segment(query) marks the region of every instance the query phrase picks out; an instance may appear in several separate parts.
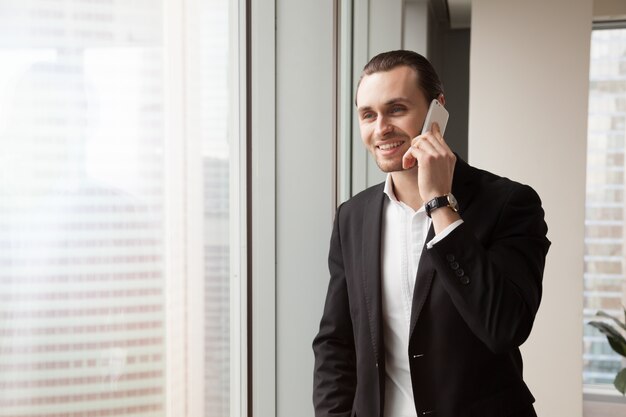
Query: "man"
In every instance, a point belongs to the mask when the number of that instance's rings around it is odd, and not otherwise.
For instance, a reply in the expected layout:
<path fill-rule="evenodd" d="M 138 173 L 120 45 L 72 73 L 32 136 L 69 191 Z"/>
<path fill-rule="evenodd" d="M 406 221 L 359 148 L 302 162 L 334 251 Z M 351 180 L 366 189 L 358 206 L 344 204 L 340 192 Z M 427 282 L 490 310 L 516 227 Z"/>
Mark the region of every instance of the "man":
<path fill-rule="evenodd" d="M 529 187 L 469 166 L 451 151 L 436 125 L 429 132 L 419 135 L 432 98 L 446 104 L 440 80 L 427 59 L 411 51 L 392 51 L 375 56 L 365 67 L 357 90 L 356 102 L 362 140 L 388 178 L 385 183 L 364 190 L 337 209 L 329 255 L 330 282 L 319 331 L 314 341 L 315 369 L 313 398 L 317 417 L 413 417 L 418 416 L 457 417 L 525 417 L 536 416 L 532 405 L 534 399 L 522 379 L 522 361 L 518 348 L 529 335 L 540 301 L 545 258 L 550 243 L 539 196 Z"/>

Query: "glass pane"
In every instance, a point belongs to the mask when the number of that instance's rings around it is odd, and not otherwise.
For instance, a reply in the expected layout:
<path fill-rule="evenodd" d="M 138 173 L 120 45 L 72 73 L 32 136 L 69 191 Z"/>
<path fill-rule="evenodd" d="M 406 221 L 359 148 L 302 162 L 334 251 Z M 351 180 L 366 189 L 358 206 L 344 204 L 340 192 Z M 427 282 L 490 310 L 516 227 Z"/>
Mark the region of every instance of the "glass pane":
<path fill-rule="evenodd" d="M 584 323 L 598 318 L 594 316 L 599 309 L 623 319 L 622 305 L 626 303 L 626 282 L 624 271 L 626 250 L 624 182 L 626 123 L 626 29 L 606 30 L 594 30 L 592 34 L 589 107 L 585 236 L 584 305 Z M 615 374 L 626 365 L 625 360 L 611 349 L 605 337 L 591 326 L 584 324 L 584 362 L 583 379 L 585 384 L 605 384 L 611 391 Z"/>
<path fill-rule="evenodd" d="M 165 416 L 165 362 L 163 226 L 163 117 L 161 23 L 161 2 L 102 2 L 84 1 L 59 2 L 33 1 L 0 1 L 0 142 L 3 150 L 0 159 L 0 371 L 0 414 L 7 416 Z"/>
<path fill-rule="evenodd" d="M 186 287 L 180 291 L 204 295 L 203 322 L 195 322 L 189 306 L 175 307 L 190 322 L 179 325 L 198 332 L 177 343 L 172 364 L 185 364 L 186 370 L 204 368 L 204 380 L 187 381 L 181 396 L 202 385 L 204 417 L 230 415 L 230 249 L 232 222 L 229 209 L 231 161 L 237 138 L 230 130 L 237 72 L 231 69 L 231 6 L 228 0 L 173 2 L 185 14 L 184 34 L 171 34 L 184 41 L 186 60 L 180 63 L 182 78 L 165 90 L 164 28 L 163 1 L 157 0 L 122 2 L 83 0 L 52 2 L 45 0 L 0 0 L 0 195 L 0 415 L 20 417 L 165 416 L 168 402 L 173 400 L 166 389 L 167 315 L 165 285 L 197 285 L 190 277 L 165 275 L 166 179 L 202 171 L 202 177 L 189 175 L 193 201 L 184 201 L 186 222 L 172 227 L 203 230 L 203 288 Z M 193 156 L 186 154 L 185 165 L 165 169 L 165 126 L 168 120 L 166 97 L 177 88 L 187 105 L 181 111 L 187 136 L 166 141 L 181 154 L 188 149 L 199 149 Z M 189 363 L 189 341 L 203 333 L 204 364 Z M 193 219 L 191 205 L 203 204 Z M 195 410 L 195 404 L 185 403 L 182 408 Z M 184 246 L 185 242 L 166 242 L 171 246 Z M 174 398 L 177 404 L 190 398 Z M 188 190 L 175 190 L 177 197 Z"/>
<path fill-rule="evenodd" d="M 197 64 L 201 80 L 201 93 L 198 100 L 202 140 L 202 160 L 204 184 L 204 192 L 205 291 L 205 417 L 221 417 L 230 415 L 230 328 L 230 289 L 229 280 L 230 272 L 229 213 L 230 161 L 233 157 L 231 152 L 236 136 L 229 131 L 230 109 L 233 93 L 233 83 L 237 82 L 234 71 L 229 71 L 229 0 L 215 0 L 202 3 L 202 9 L 195 32 L 196 52 L 201 55 Z"/>

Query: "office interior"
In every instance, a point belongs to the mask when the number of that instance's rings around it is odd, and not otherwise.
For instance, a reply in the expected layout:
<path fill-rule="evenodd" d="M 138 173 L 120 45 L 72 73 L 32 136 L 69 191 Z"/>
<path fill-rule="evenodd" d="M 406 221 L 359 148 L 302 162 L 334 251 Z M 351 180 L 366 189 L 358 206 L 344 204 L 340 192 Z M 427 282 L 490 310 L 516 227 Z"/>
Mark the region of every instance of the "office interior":
<path fill-rule="evenodd" d="M 450 118 L 445 138 L 455 152 L 472 165 L 532 186 L 541 197 L 552 243 L 545 268 L 542 303 L 531 336 L 522 347 L 525 379 L 535 397 L 538 416 L 599 417 L 626 415 L 626 400 L 609 384 L 586 384 L 583 378 L 585 363 L 585 244 L 590 86 L 591 34 L 597 28 L 626 28 L 626 3 L 622 0 L 143 0 L 124 3 L 88 0 L 0 0 L 0 141 L 7 151 L 0 158 L 0 244 L 5 250 L 0 271 L 0 415 L 20 417 L 87 416 L 214 417 L 312 417 L 313 354 L 311 344 L 318 328 L 328 284 L 328 247 L 335 210 L 340 203 L 385 178 L 362 146 L 354 110 L 355 85 L 364 64 L 374 55 L 385 50 L 412 49 L 428 57 L 442 77 Z M 623 266 L 626 252 L 610 259 Z M 620 299 L 626 305 L 626 286 Z"/>

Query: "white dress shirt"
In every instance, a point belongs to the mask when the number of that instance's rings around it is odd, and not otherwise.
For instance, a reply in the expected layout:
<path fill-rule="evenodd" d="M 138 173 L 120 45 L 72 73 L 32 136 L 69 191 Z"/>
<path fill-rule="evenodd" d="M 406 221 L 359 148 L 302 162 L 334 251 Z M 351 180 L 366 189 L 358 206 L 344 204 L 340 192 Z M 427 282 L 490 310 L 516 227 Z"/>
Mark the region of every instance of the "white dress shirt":
<path fill-rule="evenodd" d="M 381 246 L 382 268 L 382 301 L 386 372 L 384 417 L 417 417 L 413 396 L 409 365 L 408 345 L 411 310 L 416 276 L 419 262 L 426 237 L 432 221 L 426 214 L 424 207 L 416 211 L 404 203 L 397 200 L 393 191 L 392 177 L 388 173 L 384 190 L 387 197 L 384 201 Z M 431 247 L 445 237 L 463 221 L 459 219 L 429 241 L 427 247 Z"/>

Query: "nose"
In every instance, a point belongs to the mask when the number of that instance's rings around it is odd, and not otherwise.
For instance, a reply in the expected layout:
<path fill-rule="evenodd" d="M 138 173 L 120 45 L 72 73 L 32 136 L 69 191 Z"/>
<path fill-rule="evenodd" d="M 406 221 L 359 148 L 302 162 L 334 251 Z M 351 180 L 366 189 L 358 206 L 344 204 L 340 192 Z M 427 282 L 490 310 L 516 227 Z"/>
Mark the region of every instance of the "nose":
<path fill-rule="evenodd" d="M 389 121 L 387 117 L 381 115 L 377 118 L 376 125 L 376 133 L 379 137 L 383 137 L 393 131 L 393 126 Z"/>

